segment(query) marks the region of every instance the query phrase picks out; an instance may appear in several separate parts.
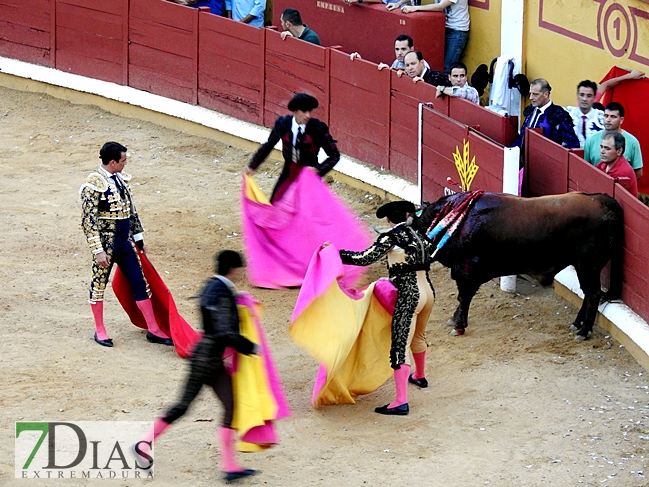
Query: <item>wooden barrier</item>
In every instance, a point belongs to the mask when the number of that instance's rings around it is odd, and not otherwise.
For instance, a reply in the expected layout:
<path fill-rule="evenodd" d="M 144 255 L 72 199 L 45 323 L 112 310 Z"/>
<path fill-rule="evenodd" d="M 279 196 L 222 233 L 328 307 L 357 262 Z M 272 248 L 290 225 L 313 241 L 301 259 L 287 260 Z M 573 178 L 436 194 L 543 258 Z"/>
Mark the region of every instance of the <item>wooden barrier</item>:
<path fill-rule="evenodd" d="M 525 175 L 526 187 L 526 196 L 536 196 L 567 193 L 568 189 L 568 151 L 560 145 L 543 136 L 540 129 L 526 129 L 524 148 L 526 155 Z"/>
<path fill-rule="evenodd" d="M 130 5 L 129 28 L 129 86 L 191 104 L 197 104 L 198 46 L 198 26 L 199 10 L 160 0 L 131 0 Z"/>
<path fill-rule="evenodd" d="M 646 242 L 646 234 L 649 227 L 649 211 L 645 205 L 625 190 L 618 190 L 620 185 L 616 185 L 615 198 L 621 205 L 624 211 L 625 227 L 624 261 L 622 298 L 624 302 L 644 319 L 649 320 L 649 279 L 649 248 Z"/>
<path fill-rule="evenodd" d="M 0 5 L 0 55 L 54 68 L 55 40 L 55 0 L 32 0 L 28 2 L 21 0 L 1 0 Z"/>
<path fill-rule="evenodd" d="M 288 114 L 287 104 L 294 94 L 298 92 L 308 93 L 319 100 L 320 105 L 311 115 L 329 124 L 330 74 L 330 54 L 328 49 L 290 37 L 282 41 L 280 33 L 266 28 L 265 75 L 265 92 L 264 125 L 271 127 L 277 117 Z"/>
<path fill-rule="evenodd" d="M 221 18 L 201 9 L 199 16 L 198 65 L 198 104 L 249 122 L 264 125 L 265 75 L 264 57 L 265 47 L 265 31 L 228 19 Z"/>
<path fill-rule="evenodd" d="M 62 71 L 69 72 L 93 78 L 125 85 L 128 84 L 128 18 L 129 0 L 96 0 L 89 2 L 82 0 L 56 0 L 56 68 Z"/>
<path fill-rule="evenodd" d="M 388 70 L 378 71 L 374 64 L 358 59 L 351 61 L 348 54 L 331 49 L 330 88 L 330 106 L 331 132 L 338 141 L 339 148 L 346 154 L 378 167 L 389 167 L 390 107 L 390 74 Z"/>
<path fill-rule="evenodd" d="M 346 5 L 340 0 L 321 0 L 296 2 L 287 0 L 274 0 L 273 9 L 273 25 L 281 30 L 280 15 L 285 8 L 297 8 L 300 12 L 303 22 L 317 33 L 323 46 L 339 45 L 347 53 L 358 52 L 363 58 L 376 64 L 383 62 L 389 65 L 395 60 L 394 41 L 398 35 L 405 34 L 413 38 L 415 49 L 420 50 L 431 67 L 437 70 L 443 70 L 445 27 L 445 14 L 441 12 L 423 12 L 404 14 L 398 9 L 394 11 L 387 11 L 384 4 L 361 4 Z"/>
<path fill-rule="evenodd" d="M 508 147 L 512 145 L 516 139 L 518 134 L 518 117 L 514 116 L 508 117 L 504 117 L 494 112 L 479 106 L 464 99 L 452 97 L 446 97 L 449 103 L 448 116 L 460 122 L 471 126 L 475 126 L 478 131 L 498 143 Z"/>
<path fill-rule="evenodd" d="M 580 191 L 592 193 L 605 193 L 614 196 L 615 184 L 614 179 L 609 176 L 574 153 L 568 153 L 568 191 Z"/>

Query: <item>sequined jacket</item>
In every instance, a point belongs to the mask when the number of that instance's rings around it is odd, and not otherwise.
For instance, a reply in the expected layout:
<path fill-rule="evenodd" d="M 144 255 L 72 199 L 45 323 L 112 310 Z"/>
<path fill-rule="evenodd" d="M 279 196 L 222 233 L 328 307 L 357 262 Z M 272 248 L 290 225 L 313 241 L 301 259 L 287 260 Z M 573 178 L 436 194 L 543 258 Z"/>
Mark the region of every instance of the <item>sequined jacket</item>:
<path fill-rule="evenodd" d="M 92 253 L 97 254 L 103 251 L 107 252 L 113 245 L 116 220 L 130 219 L 130 236 L 141 234 L 144 230 L 138 216 L 129 185 L 131 176 L 123 173 L 119 174 L 124 186 L 124 199 L 120 194 L 115 183 L 111 177 L 113 175 L 100 166 L 97 171 L 90 174 L 80 188 L 79 192 L 82 205 L 82 226 Z"/>
<path fill-rule="evenodd" d="M 418 233 L 410 226 L 405 223 L 400 223 L 389 231 L 381 234 L 373 245 L 366 250 L 357 252 L 344 250 L 340 250 L 340 256 L 343 264 L 365 266 L 375 262 L 385 255 L 396 245 L 405 251 L 405 263 L 399 262 L 392 264 L 388 264 L 388 271 L 390 279 L 406 274 L 413 273 L 420 270 L 429 270 L 431 261 L 430 256 L 434 250 L 433 244 L 429 240 Z"/>

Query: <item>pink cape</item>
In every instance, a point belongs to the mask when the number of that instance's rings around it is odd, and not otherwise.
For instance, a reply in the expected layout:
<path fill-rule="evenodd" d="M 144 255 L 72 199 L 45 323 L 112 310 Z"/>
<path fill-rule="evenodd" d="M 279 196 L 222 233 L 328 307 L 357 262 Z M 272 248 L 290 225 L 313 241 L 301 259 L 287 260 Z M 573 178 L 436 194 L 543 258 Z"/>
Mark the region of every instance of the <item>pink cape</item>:
<path fill-rule="evenodd" d="M 241 198 L 243 245 L 248 261 L 247 272 L 250 283 L 259 287 L 275 289 L 287 287 L 299 287 L 302 283 L 313 252 L 327 240 L 341 249 L 362 250 L 372 244 L 369 232 L 359 218 L 336 196 L 313 170 L 308 168 L 301 171 L 298 177 L 288 188 L 280 200 L 271 205 L 251 177 L 244 175 Z M 345 266 L 345 275 L 342 281 L 344 286 L 352 286 L 366 270 L 361 267 Z"/>
<path fill-rule="evenodd" d="M 316 408 L 322 405 L 331 404 L 355 403 L 356 396 L 374 391 L 392 376 L 389 354 L 391 343 L 391 323 L 397 292 L 391 281 L 383 279 L 357 291 L 344 288 L 341 284 L 344 270 L 338 251 L 333 245 L 315 252 L 311 261 L 297 300 L 289 331 L 292 339 L 321 363 L 313 389 L 312 404 Z"/>

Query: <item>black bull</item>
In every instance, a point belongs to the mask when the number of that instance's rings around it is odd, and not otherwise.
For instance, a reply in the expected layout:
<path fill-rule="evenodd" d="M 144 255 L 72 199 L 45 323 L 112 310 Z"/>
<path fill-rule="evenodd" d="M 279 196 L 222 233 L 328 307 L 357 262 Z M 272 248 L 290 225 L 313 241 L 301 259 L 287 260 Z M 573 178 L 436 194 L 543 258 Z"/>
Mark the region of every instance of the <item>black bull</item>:
<path fill-rule="evenodd" d="M 467 325 L 469 307 L 472 299 L 482 284 L 495 277 L 522 274 L 540 275 L 551 279 L 561 270 L 570 265 L 574 266 L 585 298 L 571 329 L 578 329 L 575 339 L 586 339 L 592 329 L 602 295 L 600 272 L 612 258 L 611 285 L 606 299 L 618 298 L 621 290 L 621 259 L 624 229 L 622 207 L 611 197 L 604 194 L 569 193 L 564 195 L 523 198 L 497 193 L 485 192 L 470 209 L 462 225 L 435 256 L 434 260 L 451 269 L 451 276 L 457 283 L 459 304 L 450 323 L 455 326 L 452 334 L 462 335 Z M 427 231 L 436 214 L 447 204 L 457 202 L 463 195 L 457 194 L 444 197 L 424 208 L 420 216 L 413 223 L 414 228 L 423 233 Z"/>

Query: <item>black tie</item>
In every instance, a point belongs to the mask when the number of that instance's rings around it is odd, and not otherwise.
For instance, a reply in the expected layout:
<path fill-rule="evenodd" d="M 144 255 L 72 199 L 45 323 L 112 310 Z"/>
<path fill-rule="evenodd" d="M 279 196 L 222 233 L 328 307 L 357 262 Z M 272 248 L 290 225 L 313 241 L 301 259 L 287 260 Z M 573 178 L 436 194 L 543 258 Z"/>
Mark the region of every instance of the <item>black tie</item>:
<path fill-rule="evenodd" d="M 304 136 L 304 132 L 303 132 L 301 127 L 298 127 L 298 131 L 296 139 L 296 144 L 295 144 L 297 148 L 301 148 L 305 138 Z"/>
<path fill-rule="evenodd" d="M 114 174 L 113 177 L 114 180 L 117 188 L 121 196 L 124 197 L 124 186 L 122 182 L 120 177 L 116 174 Z"/>

